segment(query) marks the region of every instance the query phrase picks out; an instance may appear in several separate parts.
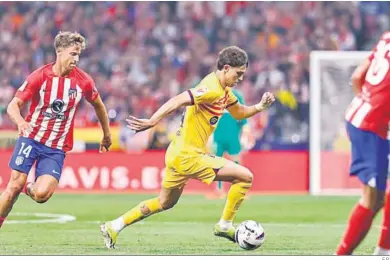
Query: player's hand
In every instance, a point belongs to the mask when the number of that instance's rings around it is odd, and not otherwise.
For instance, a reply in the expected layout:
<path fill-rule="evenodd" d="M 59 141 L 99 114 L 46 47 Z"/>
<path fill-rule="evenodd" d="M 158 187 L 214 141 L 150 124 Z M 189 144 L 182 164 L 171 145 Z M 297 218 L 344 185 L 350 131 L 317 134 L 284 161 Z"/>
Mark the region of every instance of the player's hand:
<path fill-rule="evenodd" d="M 109 150 L 110 145 L 111 147 L 112 142 L 111 135 L 108 135 L 104 136 L 100 144 L 99 148 L 99 152 L 102 153 L 110 151 Z"/>
<path fill-rule="evenodd" d="M 127 127 L 132 130 L 136 132 L 135 133 L 139 132 L 144 131 L 153 127 L 156 123 L 149 119 L 139 119 L 135 117 L 131 116 L 130 115 L 128 119 L 126 119 L 127 123 Z"/>
<path fill-rule="evenodd" d="M 267 93 L 264 93 L 261 100 L 259 104 L 258 104 L 262 111 L 263 110 L 267 108 L 270 107 L 275 100 L 275 98 L 273 94 L 269 92 L 265 92 Z"/>
<path fill-rule="evenodd" d="M 22 123 L 18 124 L 18 130 L 19 134 L 23 136 L 26 135 L 30 134 L 32 131 L 33 130 L 31 125 L 28 122 L 24 121 Z"/>

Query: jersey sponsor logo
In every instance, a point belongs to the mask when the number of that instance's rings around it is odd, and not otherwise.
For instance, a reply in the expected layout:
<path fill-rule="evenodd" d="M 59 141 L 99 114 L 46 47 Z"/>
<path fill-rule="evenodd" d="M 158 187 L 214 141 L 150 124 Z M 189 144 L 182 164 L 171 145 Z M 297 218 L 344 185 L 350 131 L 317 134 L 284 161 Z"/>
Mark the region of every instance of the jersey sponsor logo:
<path fill-rule="evenodd" d="M 68 117 L 63 114 L 50 113 L 43 111 L 42 114 L 44 117 L 54 118 L 62 120 L 66 120 Z"/>
<path fill-rule="evenodd" d="M 203 95 L 208 92 L 208 90 L 206 86 L 202 86 L 197 88 L 193 91 L 193 93 L 195 97 L 199 97 Z"/>
<path fill-rule="evenodd" d="M 209 121 L 211 125 L 215 125 L 218 121 L 219 117 L 218 119 L 218 116 L 213 116 L 212 119 L 211 117 Z"/>
<path fill-rule="evenodd" d="M 15 160 L 15 164 L 19 166 L 19 165 L 23 164 L 24 160 L 24 157 L 22 156 L 17 156 Z"/>
<path fill-rule="evenodd" d="M 44 111 L 41 112 L 44 117 L 48 117 L 52 119 L 54 118 L 62 120 L 67 120 L 65 119 L 69 118 L 62 113 L 65 105 L 64 101 L 59 99 L 56 99 L 51 105 L 51 109 L 53 113 L 51 113 Z"/>
<path fill-rule="evenodd" d="M 65 105 L 63 100 L 57 99 L 52 103 L 51 108 L 54 113 L 61 113 L 64 107 L 64 105 Z"/>

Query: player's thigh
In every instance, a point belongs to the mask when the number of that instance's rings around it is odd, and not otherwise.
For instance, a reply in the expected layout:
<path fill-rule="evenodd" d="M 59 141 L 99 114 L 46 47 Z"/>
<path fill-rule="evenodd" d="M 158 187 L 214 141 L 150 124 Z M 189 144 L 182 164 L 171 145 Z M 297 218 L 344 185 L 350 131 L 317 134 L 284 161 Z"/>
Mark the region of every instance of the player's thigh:
<path fill-rule="evenodd" d="M 165 172 L 162 181 L 162 189 L 169 190 L 183 189 L 183 188 L 186 184 L 188 182 L 189 176 L 178 173 L 178 171 L 173 166 L 169 165 L 167 165 L 165 169 Z M 168 194 L 167 192 L 164 194 Z"/>
<path fill-rule="evenodd" d="M 47 174 L 41 174 L 36 180 L 35 185 L 34 183 L 34 188 L 36 196 L 47 199 L 51 197 L 54 192 L 59 182 L 56 178 L 51 175 Z"/>
<path fill-rule="evenodd" d="M 39 148 L 35 141 L 31 139 L 23 137 L 19 137 L 15 145 L 13 153 L 9 162 L 9 166 L 12 170 L 28 175 L 32 166 L 39 155 Z"/>
<path fill-rule="evenodd" d="M 191 167 L 186 167 L 191 179 L 196 179 L 204 183 L 209 185 L 215 180 L 217 172 L 228 163 L 228 159 L 209 154 L 202 154 L 191 160 L 187 165 Z"/>
<path fill-rule="evenodd" d="M 62 172 L 63 165 L 65 157 L 65 154 L 61 151 L 57 151 L 53 149 L 45 151 L 37 161 L 36 166 L 36 182 L 35 186 L 36 192 L 45 193 L 51 196 L 54 192 L 59 182 Z"/>
<path fill-rule="evenodd" d="M 181 188 L 166 188 L 162 187 L 160 192 L 159 197 L 160 202 L 163 209 L 168 209 L 173 207 L 179 200 L 183 191 L 184 187 L 183 185 Z"/>
<path fill-rule="evenodd" d="M 361 130 L 348 123 L 347 128 L 351 141 L 351 153 L 352 157 L 350 171 L 351 176 L 357 176 L 363 184 L 382 191 L 386 190 L 388 167 L 388 159 L 389 149 L 387 140 L 386 140 L 371 132 Z"/>
<path fill-rule="evenodd" d="M 61 176 L 65 158 L 65 154 L 64 152 L 57 149 L 53 149 L 51 148 L 45 147 L 39 159 L 37 160 L 36 165 L 36 178 L 40 177 L 42 175 L 49 175 L 56 179 L 59 182 Z"/>
<path fill-rule="evenodd" d="M 217 171 L 215 181 L 224 181 L 236 183 L 237 182 L 244 182 L 251 183 L 253 180 L 253 175 L 251 171 L 247 168 L 243 166 L 229 160 L 227 160 L 227 163 L 221 168 Z"/>

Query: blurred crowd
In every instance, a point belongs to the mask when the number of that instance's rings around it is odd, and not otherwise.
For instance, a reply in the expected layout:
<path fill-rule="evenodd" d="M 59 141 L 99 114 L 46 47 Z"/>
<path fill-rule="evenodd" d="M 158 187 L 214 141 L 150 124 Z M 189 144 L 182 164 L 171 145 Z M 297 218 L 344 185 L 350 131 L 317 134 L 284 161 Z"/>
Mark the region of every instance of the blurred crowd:
<path fill-rule="evenodd" d="M 87 48 L 82 54 L 79 66 L 92 76 L 107 108 L 112 122 L 123 126 L 125 118 L 130 114 L 139 117 L 150 117 L 157 108 L 171 97 L 197 84 L 205 75 L 214 70 L 217 54 L 223 48 L 230 45 L 237 45 L 249 53 L 250 63 L 245 78 L 238 88 L 242 93 L 247 104 L 257 103 L 264 91 L 272 91 L 277 97 L 277 102 L 268 112 L 257 115 L 249 121 L 256 140 L 253 149 L 307 149 L 309 133 L 309 55 L 311 50 L 360 50 L 371 49 L 374 42 L 381 33 L 389 28 L 389 3 L 381 2 L 215 2 L 0 2 L 0 128 L 15 127 L 5 113 L 6 106 L 29 73 L 46 63 L 56 61 L 53 45 L 54 36 L 61 30 L 79 31 L 87 38 Z M 143 135 L 143 139 L 134 141 L 124 126 L 120 138 L 126 146 L 143 145 L 153 150 L 166 147 L 171 135 L 178 126 L 181 110 L 154 130 Z M 75 122 L 78 127 L 96 124 L 97 120 L 92 107 L 82 102 Z"/>

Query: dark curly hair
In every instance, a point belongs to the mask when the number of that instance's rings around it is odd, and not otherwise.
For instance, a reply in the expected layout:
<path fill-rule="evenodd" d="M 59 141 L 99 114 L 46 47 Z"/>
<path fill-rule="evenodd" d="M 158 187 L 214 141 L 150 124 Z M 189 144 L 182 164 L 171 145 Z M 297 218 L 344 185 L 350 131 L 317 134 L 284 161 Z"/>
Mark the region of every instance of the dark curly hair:
<path fill-rule="evenodd" d="M 245 65 L 247 68 L 249 64 L 248 60 L 248 56 L 246 52 L 240 48 L 236 46 L 229 46 L 220 51 L 218 55 L 217 64 L 217 68 L 218 70 L 222 70 L 224 65 L 229 65 L 232 67 L 240 67 Z"/>

